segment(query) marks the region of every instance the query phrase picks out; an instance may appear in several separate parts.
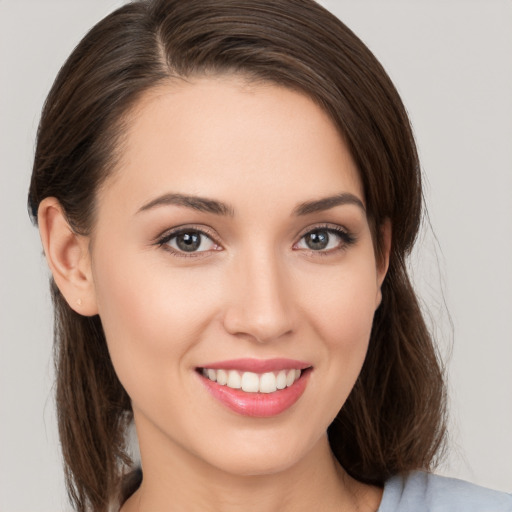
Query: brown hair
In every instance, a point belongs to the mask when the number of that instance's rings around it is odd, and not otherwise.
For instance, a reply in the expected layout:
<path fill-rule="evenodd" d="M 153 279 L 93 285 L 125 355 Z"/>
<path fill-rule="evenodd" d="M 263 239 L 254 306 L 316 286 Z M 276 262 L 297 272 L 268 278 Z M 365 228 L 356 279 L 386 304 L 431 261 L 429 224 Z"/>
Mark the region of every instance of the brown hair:
<path fill-rule="evenodd" d="M 78 45 L 59 73 L 44 106 L 40 124 L 29 198 L 29 209 L 36 224 L 39 201 L 51 195 L 59 200 L 73 229 L 82 234 L 90 234 L 95 224 L 95 193 L 115 167 L 123 132 L 123 121 L 143 93 L 170 78 L 215 73 L 240 73 L 253 79 L 273 82 L 306 93 L 328 113 L 347 143 L 360 172 L 377 256 L 382 248 L 378 227 L 387 219 L 391 221 L 393 236 L 388 273 L 382 288 L 383 300 L 375 315 L 368 353 L 361 373 L 350 396 L 328 431 L 332 450 L 344 468 L 359 481 L 380 484 L 393 474 L 416 469 L 431 469 L 443 444 L 445 432 L 445 392 L 442 369 L 409 279 L 405 262 L 416 238 L 421 219 L 422 200 L 420 168 L 410 123 L 403 105 L 391 81 L 371 52 L 344 24 L 312 0 L 141 0 L 123 6 L 96 25 Z M 115 374 L 108 352 L 100 318 L 79 316 L 68 305 L 52 280 L 51 285 L 55 311 L 55 340 L 58 420 L 69 493 L 77 511 L 105 511 L 116 497 L 130 464 L 125 445 L 125 430 L 131 419 L 130 401 Z"/>

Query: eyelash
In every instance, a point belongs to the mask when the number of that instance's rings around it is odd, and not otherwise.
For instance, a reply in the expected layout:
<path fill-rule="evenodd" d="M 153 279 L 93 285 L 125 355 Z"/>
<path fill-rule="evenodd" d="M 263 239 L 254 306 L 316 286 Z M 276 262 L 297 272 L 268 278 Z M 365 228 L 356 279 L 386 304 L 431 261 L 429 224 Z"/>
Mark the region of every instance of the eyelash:
<path fill-rule="evenodd" d="M 299 241 L 303 240 L 306 236 L 316 232 L 326 232 L 330 235 L 335 235 L 341 240 L 337 247 L 327 250 L 316 250 L 310 249 L 307 251 L 311 254 L 326 257 L 339 252 L 347 250 L 350 246 L 354 245 L 356 241 L 356 237 L 345 229 L 339 226 L 327 225 L 319 225 L 307 230 L 304 234 L 301 234 Z"/>
<path fill-rule="evenodd" d="M 214 244 L 219 245 L 216 241 L 214 235 L 205 229 L 192 226 L 187 226 L 169 232 L 158 238 L 155 244 L 165 250 L 178 257 L 189 258 L 207 257 L 211 251 L 203 251 L 186 253 L 186 252 L 177 250 L 167 245 L 173 239 L 181 234 L 192 233 L 206 237 L 211 240 Z"/>
<path fill-rule="evenodd" d="M 172 240 L 181 234 L 192 233 L 204 236 L 211 240 L 215 245 L 219 246 L 215 239 L 214 235 L 205 229 L 192 226 L 185 227 L 176 229 L 161 236 L 156 240 L 155 245 L 165 250 L 178 257 L 191 258 L 205 257 L 211 254 L 211 251 L 193 251 L 187 254 L 186 252 L 177 250 L 167 245 Z M 311 254 L 322 256 L 326 256 L 346 250 L 357 241 L 354 235 L 350 234 L 347 230 L 339 226 L 325 225 L 319 225 L 309 229 L 299 237 L 299 241 L 303 240 L 306 236 L 319 231 L 327 232 L 330 235 L 335 235 L 341 239 L 340 245 L 335 248 L 327 250 L 315 250 L 311 249 L 307 250 Z M 220 249 L 214 249 L 215 252 Z"/>

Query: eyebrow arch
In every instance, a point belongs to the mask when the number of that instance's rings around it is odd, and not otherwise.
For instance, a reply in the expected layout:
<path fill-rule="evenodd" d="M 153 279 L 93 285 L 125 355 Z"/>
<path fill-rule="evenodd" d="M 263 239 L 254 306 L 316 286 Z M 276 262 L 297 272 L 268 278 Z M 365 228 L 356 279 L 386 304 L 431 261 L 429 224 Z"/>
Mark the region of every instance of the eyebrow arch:
<path fill-rule="evenodd" d="M 297 216 L 306 215 L 327 210 L 337 206 L 351 204 L 359 207 L 366 213 L 365 207 L 362 201 L 356 196 L 350 193 L 342 193 L 335 195 L 317 200 L 309 201 L 300 204 L 294 209 L 293 214 Z"/>
<path fill-rule="evenodd" d="M 234 209 L 230 206 L 219 201 L 207 198 L 176 193 L 167 193 L 152 200 L 141 207 L 137 212 L 138 213 L 162 206 L 173 205 L 181 206 L 208 213 L 227 216 L 234 216 Z M 316 200 L 300 203 L 293 211 L 293 215 L 297 216 L 301 216 L 327 210 L 338 206 L 350 204 L 358 206 L 366 213 L 364 205 L 360 199 L 351 193 L 341 193 L 339 194 Z"/>
<path fill-rule="evenodd" d="M 216 200 L 194 196 L 187 195 L 176 193 L 167 193 L 152 200 L 141 207 L 137 212 L 138 213 L 162 206 L 173 205 L 182 206 L 203 212 L 229 216 L 234 216 L 234 210 L 231 206 Z"/>

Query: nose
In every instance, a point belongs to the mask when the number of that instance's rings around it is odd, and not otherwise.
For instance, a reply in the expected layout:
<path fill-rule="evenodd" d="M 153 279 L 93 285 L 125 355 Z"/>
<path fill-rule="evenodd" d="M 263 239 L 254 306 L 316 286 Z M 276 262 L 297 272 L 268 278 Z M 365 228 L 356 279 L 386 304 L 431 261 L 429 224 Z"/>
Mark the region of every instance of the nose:
<path fill-rule="evenodd" d="M 228 298 L 223 320 L 226 331 L 233 335 L 261 343 L 267 343 L 281 338 L 292 333 L 295 326 L 293 302 L 290 279 L 284 268 L 284 264 L 274 257 L 259 254 L 241 258 L 231 267 L 228 282 L 229 289 L 227 294 Z"/>

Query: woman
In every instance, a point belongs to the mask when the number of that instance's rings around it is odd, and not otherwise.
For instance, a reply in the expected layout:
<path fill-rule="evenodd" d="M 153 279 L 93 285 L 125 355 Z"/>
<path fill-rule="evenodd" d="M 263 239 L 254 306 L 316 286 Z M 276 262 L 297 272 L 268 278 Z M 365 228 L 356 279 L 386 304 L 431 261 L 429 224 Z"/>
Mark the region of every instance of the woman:
<path fill-rule="evenodd" d="M 374 57 L 344 25 L 315 3 L 301 0 L 174 1 L 132 2 L 93 27 L 63 67 L 48 98 L 40 126 L 29 201 L 53 276 L 52 289 L 56 314 L 59 425 L 70 493 L 77 510 L 235 510 L 312 510 L 418 510 L 432 498 L 432 508 L 509 510 L 511 497 L 413 471 L 433 469 L 445 437 L 443 374 L 407 275 L 405 260 L 413 245 L 421 217 L 421 183 L 416 151 L 408 119 L 395 89 Z M 141 451 L 142 472 L 134 470 L 126 453 L 126 428 L 134 418 Z"/>

